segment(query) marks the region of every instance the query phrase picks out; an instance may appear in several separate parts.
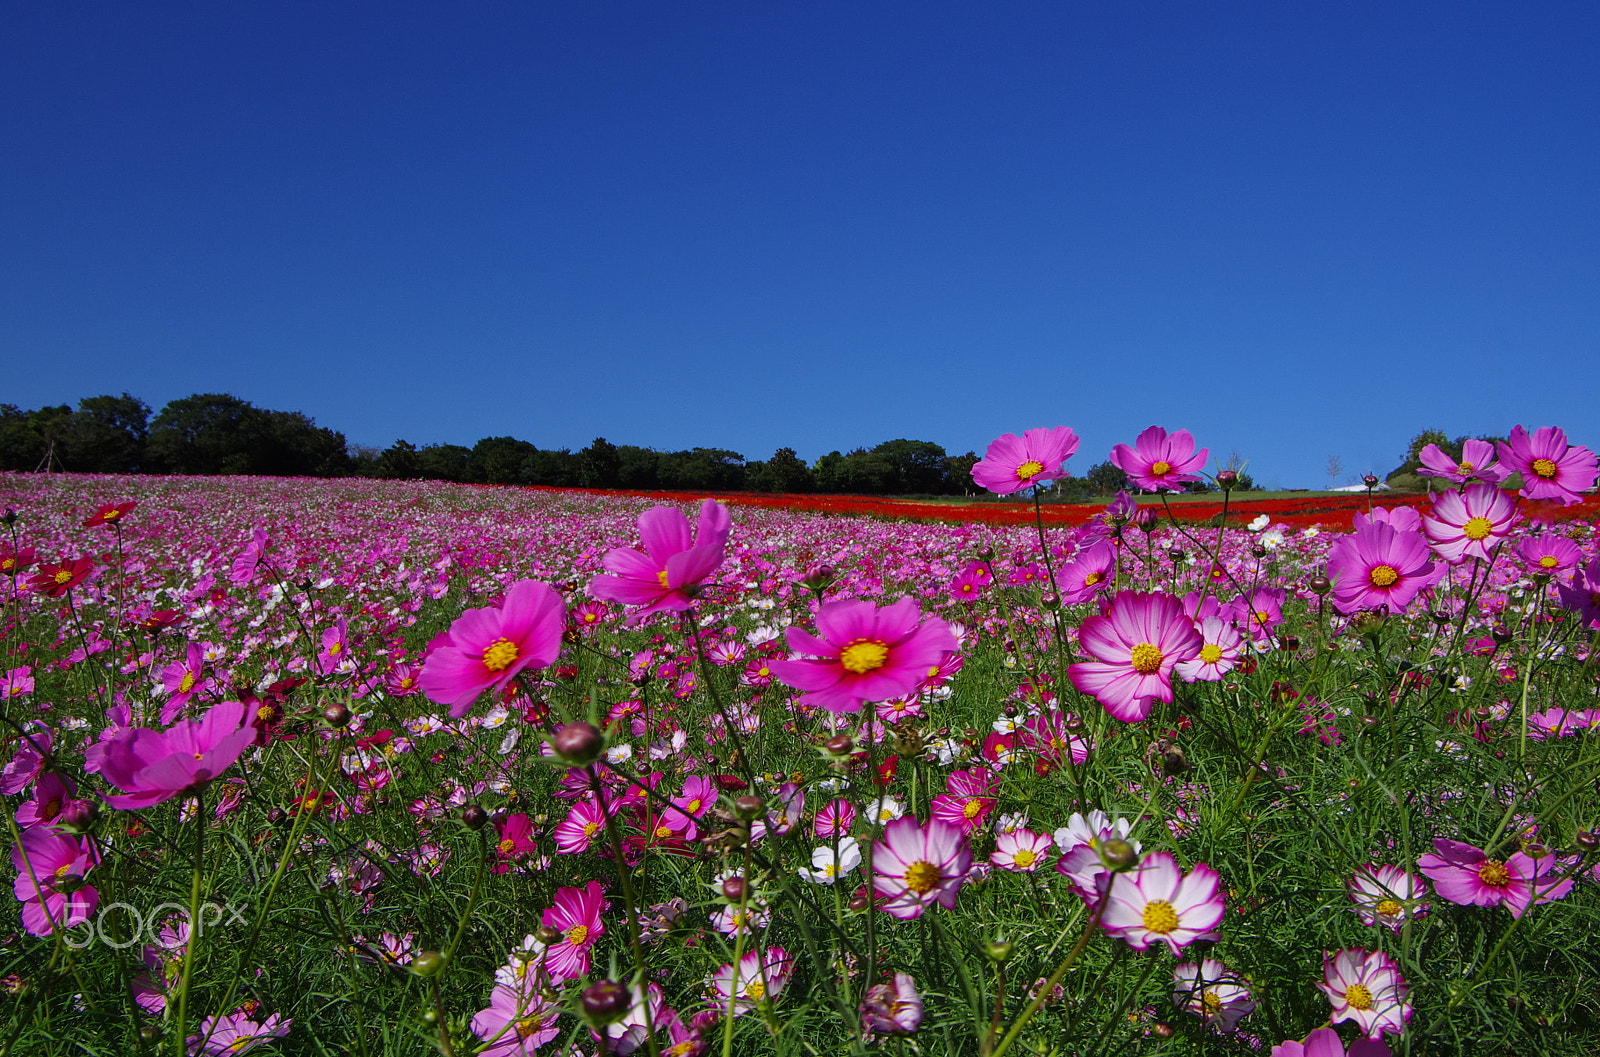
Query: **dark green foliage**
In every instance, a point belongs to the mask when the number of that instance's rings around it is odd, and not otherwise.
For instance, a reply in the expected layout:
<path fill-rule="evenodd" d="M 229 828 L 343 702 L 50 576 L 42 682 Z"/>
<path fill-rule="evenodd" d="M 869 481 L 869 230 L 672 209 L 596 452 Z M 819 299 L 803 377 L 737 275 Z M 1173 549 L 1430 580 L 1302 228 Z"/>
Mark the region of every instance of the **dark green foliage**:
<path fill-rule="evenodd" d="M 1084 479 L 1091 490 L 1090 494 L 1097 496 L 1111 496 L 1124 489 L 1128 486 L 1126 474 L 1118 467 L 1107 460 L 1093 466 L 1085 475 Z"/>

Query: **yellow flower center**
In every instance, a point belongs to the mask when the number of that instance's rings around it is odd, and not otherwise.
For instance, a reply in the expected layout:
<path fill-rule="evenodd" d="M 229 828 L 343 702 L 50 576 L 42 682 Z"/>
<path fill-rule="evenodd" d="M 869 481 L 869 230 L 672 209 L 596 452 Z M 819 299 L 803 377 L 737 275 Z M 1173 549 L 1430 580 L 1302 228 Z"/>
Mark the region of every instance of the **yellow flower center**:
<path fill-rule="evenodd" d="M 1458 464 L 1457 470 L 1460 475 L 1466 476 L 1475 473 L 1475 467 L 1473 463 L 1463 461 Z"/>
<path fill-rule="evenodd" d="M 745 993 L 748 998 L 757 1001 L 764 999 L 766 991 L 766 986 L 763 981 L 757 979 L 749 982 L 745 988 Z"/>
<path fill-rule="evenodd" d="M 1144 927 L 1149 931 L 1162 935 L 1170 934 L 1179 927 L 1179 918 L 1169 902 L 1156 900 L 1148 903 L 1143 912 L 1142 919 Z"/>
<path fill-rule="evenodd" d="M 1034 864 L 1038 857 L 1035 852 L 1029 849 L 1024 848 L 1014 852 L 1013 861 L 1015 865 L 1026 868 Z"/>
<path fill-rule="evenodd" d="M 1557 466 L 1551 459 L 1539 458 L 1532 462 L 1531 467 L 1536 475 L 1545 479 L 1551 479 L 1555 477 L 1557 472 Z"/>
<path fill-rule="evenodd" d="M 1044 466 L 1036 460 L 1030 460 L 1019 465 L 1016 472 L 1019 479 L 1025 481 L 1029 480 L 1043 472 Z"/>
<path fill-rule="evenodd" d="M 587 926 L 581 925 L 575 925 L 568 930 L 566 934 L 567 941 L 576 946 L 583 944 L 586 940 L 589 934 L 589 930 Z"/>
<path fill-rule="evenodd" d="M 60 584 L 65 584 L 71 580 L 72 575 L 70 571 L 65 569 L 60 569 L 55 573 L 53 578 L 55 583 Z"/>
<path fill-rule="evenodd" d="M 703 802 L 699 797 L 690 801 L 687 810 L 690 813 L 696 813 L 701 809 Z"/>
<path fill-rule="evenodd" d="M 54 872 L 54 878 L 58 883 L 70 873 L 71 867 L 70 863 L 57 868 Z"/>
<path fill-rule="evenodd" d="M 658 582 L 660 587 L 664 589 L 669 589 L 668 573 L 666 569 L 663 569 L 658 572 Z"/>
<path fill-rule="evenodd" d="M 1468 520 L 1463 527 L 1463 534 L 1469 539 L 1475 541 L 1483 540 L 1491 534 L 1493 526 L 1489 519 L 1482 517 L 1475 517 Z"/>
<path fill-rule="evenodd" d="M 1387 917 L 1393 917 L 1399 915 L 1402 911 L 1402 907 L 1397 901 L 1390 899 L 1383 899 L 1376 906 L 1376 911 L 1379 915 Z"/>
<path fill-rule="evenodd" d="M 539 1030 L 542 1025 L 542 1021 L 537 1018 L 526 1018 L 516 1022 L 515 1027 L 519 1039 L 525 1039 L 532 1035 Z"/>
<path fill-rule="evenodd" d="M 1163 460 L 1152 464 L 1151 471 L 1152 476 L 1164 476 L 1173 469 L 1170 463 Z"/>
<path fill-rule="evenodd" d="M 185 672 L 179 685 L 179 693 L 187 693 L 191 691 L 195 684 L 195 679 L 193 673 L 189 672 Z"/>
<path fill-rule="evenodd" d="M 499 842 L 497 846 L 498 850 L 501 854 L 510 854 L 516 847 L 514 840 L 508 838 Z"/>
<path fill-rule="evenodd" d="M 1264 626 L 1270 621 L 1271 617 L 1267 611 L 1263 610 L 1257 610 L 1254 614 L 1254 618 L 1257 623 Z"/>
<path fill-rule="evenodd" d="M 344 648 L 343 643 L 335 641 L 330 647 L 328 651 L 330 655 L 336 656 L 342 652 Z"/>
<path fill-rule="evenodd" d="M 1214 990 L 1207 990 L 1200 996 L 1206 1015 L 1214 1016 L 1222 1011 L 1224 1003 Z"/>
<path fill-rule="evenodd" d="M 1202 646 L 1199 657 L 1202 662 L 1208 664 L 1214 664 L 1221 660 L 1223 655 L 1222 649 L 1218 645 L 1209 643 Z"/>
<path fill-rule="evenodd" d="M 850 644 L 841 652 L 840 661 L 845 669 L 856 674 L 862 674 L 879 669 L 885 665 L 888 655 L 888 647 L 882 642 L 860 640 Z"/>
<path fill-rule="evenodd" d="M 907 868 L 905 875 L 905 882 L 908 889 L 917 895 L 921 896 L 934 889 L 942 879 L 939 869 L 936 865 L 926 861 L 917 861 Z"/>
<path fill-rule="evenodd" d="M 600 829 L 600 824 L 591 821 L 584 824 L 582 828 L 584 836 L 592 838 Z"/>
<path fill-rule="evenodd" d="M 1345 1000 L 1351 1008 L 1362 1011 L 1370 1010 L 1373 1005 L 1371 992 L 1367 987 L 1361 984 L 1352 984 L 1345 992 Z"/>
<path fill-rule="evenodd" d="M 1161 650 L 1153 644 L 1145 642 L 1134 646 L 1131 652 L 1131 662 L 1133 669 L 1141 674 L 1148 674 L 1158 671 L 1162 663 L 1163 657 Z"/>
<path fill-rule="evenodd" d="M 655 839 L 666 839 L 672 836 L 672 830 L 666 824 L 661 824 L 655 829 L 654 833 Z"/>
<path fill-rule="evenodd" d="M 974 818 L 982 811 L 982 804 L 979 800 L 971 799 L 966 802 L 963 808 L 963 817 L 969 820 Z"/>
<path fill-rule="evenodd" d="M 1098 571 L 1088 573 L 1084 580 L 1084 586 L 1087 587 L 1093 586 L 1103 581 L 1105 577 L 1103 573 Z"/>
<path fill-rule="evenodd" d="M 1378 587 L 1386 587 L 1395 583 L 1399 578 L 1399 573 L 1390 565 L 1377 565 L 1369 571 L 1369 580 L 1372 585 Z"/>
<path fill-rule="evenodd" d="M 484 649 L 482 656 L 484 666 L 491 671 L 501 671 L 511 665 L 517 658 L 519 654 L 518 647 L 508 639 L 502 637 Z"/>
<path fill-rule="evenodd" d="M 1540 558 L 1538 564 L 1545 569 L 1550 569 L 1554 568 L 1559 564 L 1558 559 L 1551 555 L 1547 555 Z"/>
<path fill-rule="evenodd" d="M 1510 878 L 1509 871 L 1501 861 L 1493 859 L 1487 859 L 1481 865 L 1478 871 L 1478 875 L 1484 884 L 1497 887 L 1502 887 L 1508 885 Z"/>

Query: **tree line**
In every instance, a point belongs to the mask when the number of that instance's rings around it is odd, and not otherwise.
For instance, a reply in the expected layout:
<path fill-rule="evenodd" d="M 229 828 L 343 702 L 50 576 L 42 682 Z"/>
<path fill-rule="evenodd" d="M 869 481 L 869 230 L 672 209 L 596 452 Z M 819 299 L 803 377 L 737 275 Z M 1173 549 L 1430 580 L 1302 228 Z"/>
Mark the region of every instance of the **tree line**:
<path fill-rule="evenodd" d="M 809 464 L 786 446 L 765 460 L 748 460 L 738 452 L 716 448 L 664 451 L 596 439 L 583 449 L 543 449 L 511 436 L 485 437 L 471 447 L 453 444 L 416 445 L 401 439 L 385 449 L 349 444 L 342 433 L 322 427 L 304 413 L 263 409 L 230 394 L 195 394 L 171 401 L 157 412 L 127 392 L 86 398 L 78 403 L 27 410 L 0 403 L 0 470 L 25 472 L 142 473 L 191 475 L 348 476 L 490 484 L 687 491 L 730 491 L 886 495 L 976 495 L 970 472 L 979 455 L 971 451 L 953 455 L 934 442 L 900 439 L 846 452 L 831 451 Z M 1114 494 L 1128 484 L 1122 471 L 1105 461 L 1083 475 L 1056 481 L 1046 495 L 1057 502 Z M 1245 476 L 1240 487 L 1254 487 Z"/>

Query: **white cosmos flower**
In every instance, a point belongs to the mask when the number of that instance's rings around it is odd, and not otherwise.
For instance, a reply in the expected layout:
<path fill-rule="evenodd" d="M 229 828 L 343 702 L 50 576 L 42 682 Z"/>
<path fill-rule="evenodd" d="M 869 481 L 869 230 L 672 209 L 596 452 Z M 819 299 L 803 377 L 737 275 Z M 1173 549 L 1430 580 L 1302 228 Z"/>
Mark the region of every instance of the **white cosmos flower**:
<path fill-rule="evenodd" d="M 862 862 L 862 854 L 855 838 L 846 836 L 839 840 L 836 857 L 834 848 L 826 845 L 816 848 L 813 853 L 811 869 L 801 868 L 797 872 L 802 879 L 812 883 L 831 885 L 837 880 L 853 871 Z"/>

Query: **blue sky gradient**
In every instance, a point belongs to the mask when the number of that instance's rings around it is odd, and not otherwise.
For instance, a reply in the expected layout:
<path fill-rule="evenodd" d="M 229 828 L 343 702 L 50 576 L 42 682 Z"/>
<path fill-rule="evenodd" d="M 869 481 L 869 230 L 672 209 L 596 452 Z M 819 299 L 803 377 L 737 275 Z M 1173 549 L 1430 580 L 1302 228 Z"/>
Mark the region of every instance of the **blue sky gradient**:
<path fill-rule="evenodd" d="M 1411 435 L 1430 425 L 1458 435 L 1562 424 L 1577 442 L 1600 448 L 1600 62 L 1600 5 L 1348 4 L 592 3 L 386 3 L 12 4 L 0 18 L 0 401 L 31 407 L 127 389 L 155 406 L 192 392 L 227 391 L 266 407 L 303 411 L 361 444 L 456 442 L 509 433 L 544 447 L 581 447 L 594 437 L 666 449 L 715 445 L 758 459 L 791 445 L 805 458 L 902 436 L 980 452 L 996 434 L 1065 423 L 1083 435 L 1079 473 L 1151 423 L 1187 428 L 1217 456 L 1238 450 L 1260 482 L 1319 487 L 1334 453 L 1352 474 L 1393 468 Z"/>

